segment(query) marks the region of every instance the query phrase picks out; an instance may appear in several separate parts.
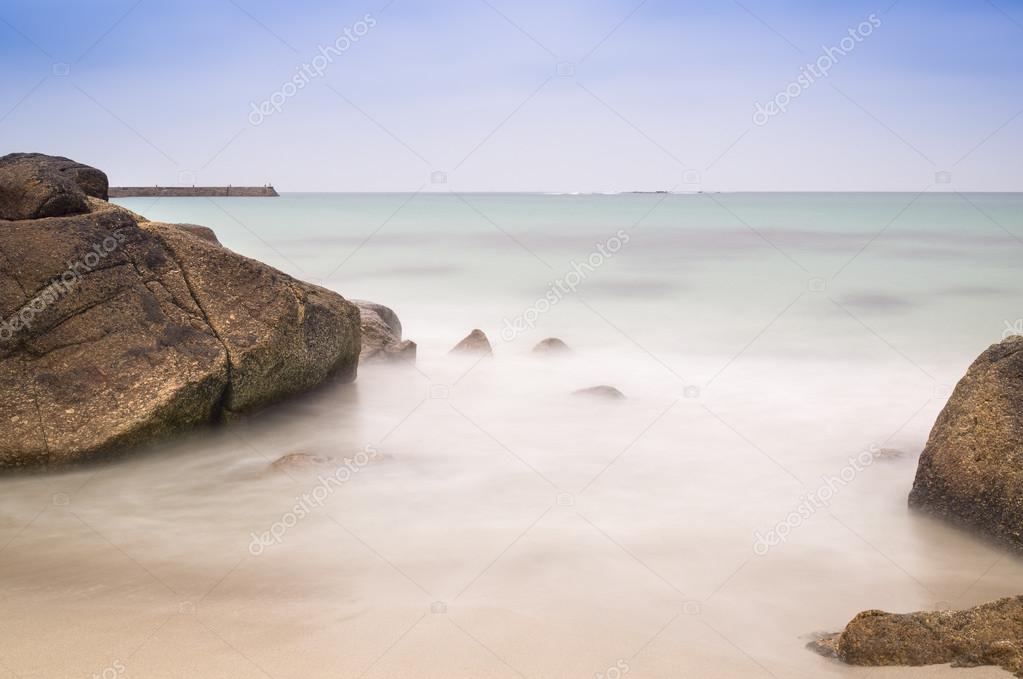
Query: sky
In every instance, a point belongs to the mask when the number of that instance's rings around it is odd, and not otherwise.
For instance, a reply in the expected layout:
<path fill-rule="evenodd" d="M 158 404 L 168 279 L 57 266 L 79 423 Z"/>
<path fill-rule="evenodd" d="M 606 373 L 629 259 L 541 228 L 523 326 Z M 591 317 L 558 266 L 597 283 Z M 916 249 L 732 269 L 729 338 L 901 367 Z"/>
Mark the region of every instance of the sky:
<path fill-rule="evenodd" d="M 233 0 L 0 0 L 0 152 L 35 151 L 67 156 L 107 171 L 113 185 L 261 185 L 270 181 L 281 191 L 507 191 L 608 192 L 635 190 L 778 191 L 1021 191 L 1023 183 L 1023 0 L 894 0 L 811 3 L 790 1 L 728 0 L 370 0 L 359 2 Z"/>

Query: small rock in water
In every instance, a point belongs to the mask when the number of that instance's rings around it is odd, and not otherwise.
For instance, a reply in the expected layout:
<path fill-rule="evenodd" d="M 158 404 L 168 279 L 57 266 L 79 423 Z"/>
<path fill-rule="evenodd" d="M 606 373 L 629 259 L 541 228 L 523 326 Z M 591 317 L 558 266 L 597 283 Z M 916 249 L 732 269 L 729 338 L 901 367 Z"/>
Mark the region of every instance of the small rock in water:
<path fill-rule="evenodd" d="M 475 328 L 471 333 L 455 346 L 449 353 L 476 354 L 492 354 L 492 349 L 491 344 L 483 331 Z"/>
<path fill-rule="evenodd" d="M 1007 598 L 966 610 L 895 614 L 872 610 L 861 613 L 853 619 L 842 633 L 823 637 L 808 646 L 824 656 L 833 656 L 848 664 L 862 666 L 920 666 L 952 663 L 960 667 L 997 666 L 1023 677 L 1023 596 Z"/>
<path fill-rule="evenodd" d="M 410 340 L 405 340 L 386 347 L 384 347 L 380 355 L 382 360 L 415 363 L 417 356 L 417 344 Z"/>
<path fill-rule="evenodd" d="M 281 472 L 307 470 L 311 468 L 322 467 L 330 464 L 333 460 L 332 457 L 307 453 L 291 453 L 282 457 L 275 461 L 270 465 L 272 470 Z"/>
<path fill-rule="evenodd" d="M 552 337 L 541 341 L 531 350 L 535 353 L 554 354 L 568 353 L 572 351 L 561 339 Z"/>
<path fill-rule="evenodd" d="M 839 658 L 838 643 L 841 637 L 841 633 L 822 633 L 814 635 L 814 640 L 807 644 L 807 648 L 823 656 L 831 658 Z"/>
<path fill-rule="evenodd" d="M 378 303 L 362 300 L 352 299 L 350 301 L 358 306 L 363 314 L 370 314 L 376 317 L 381 324 L 385 326 L 390 334 L 400 340 L 402 336 L 403 330 L 400 320 L 396 313 L 390 308 Z"/>
<path fill-rule="evenodd" d="M 359 300 L 350 300 L 360 309 L 362 340 L 360 362 L 415 362 L 417 354 L 417 344 L 409 340 L 402 340 L 402 325 L 397 315 L 392 309 L 377 303 Z"/>
<path fill-rule="evenodd" d="M 578 390 L 572 392 L 573 395 L 582 396 L 598 397 L 608 399 L 625 399 L 626 397 L 622 392 L 613 386 L 605 385 L 600 385 L 592 387 Z"/>

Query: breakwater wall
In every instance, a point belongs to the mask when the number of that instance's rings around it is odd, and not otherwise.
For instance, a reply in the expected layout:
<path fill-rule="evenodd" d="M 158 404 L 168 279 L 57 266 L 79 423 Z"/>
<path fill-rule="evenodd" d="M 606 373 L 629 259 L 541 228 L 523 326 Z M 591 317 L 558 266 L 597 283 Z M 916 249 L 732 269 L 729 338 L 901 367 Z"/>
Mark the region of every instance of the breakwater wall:
<path fill-rule="evenodd" d="M 109 194 L 110 198 L 129 197 L 276 197 L 280 196 L 272 185 L 256 187 L 236 186 L 184 187 L 109 187 Z"/>

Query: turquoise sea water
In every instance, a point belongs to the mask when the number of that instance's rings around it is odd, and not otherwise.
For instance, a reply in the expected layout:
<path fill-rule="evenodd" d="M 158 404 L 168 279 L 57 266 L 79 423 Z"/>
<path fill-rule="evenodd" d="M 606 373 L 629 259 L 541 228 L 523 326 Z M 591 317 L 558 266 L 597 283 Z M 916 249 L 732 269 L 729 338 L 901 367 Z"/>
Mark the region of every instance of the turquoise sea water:
<path fill-rule="evenodd" d="M 840 630 L 858 611 L 958 608 L 1021 592 L 1023 561 L 976 537 L 908 510 L 906 500 L 929 429 L 966 366 L 988 345 L 1023 327 L 1023 194 L 761 194 L 570 196 L 487 194 L 289 194 L 277 199 L 124 199 L 117 202 L 154 220 L 210 225 L 227 247 L 344 294 L 393 306 L 420 352 L 416 367 L 363 366 L 355 384 L 336 385 L 226 427 L 139 452 L 111 465 L 46 476 L 5 479 L 0 496 L 0 626 L 4 663 L 24 679 L 85 676 L 120 662 L 126 677 L 609 677 L 626 666 L 629 677 L 953 677 L 964 670 L 941 668 L 849 669 L 805 650 L 815 632 Z M 295 451 L 357 461 L 354 466 L 274 473 L 269 463 Z M 492 359 L 458 358 L 446 352 L 475 326 L 486 331 L 496 347 Z M 531 346 L 547 335 L 562 337 L 574 353 L 553 361 L 530 354 Z M 573 389 L 614 384 L 629 398 L 611 403 L 572 397 Z M 978 679 L 1004 676 L 991 668 L 969 671 Z"/>
<path fill-rule="evenodd" d="M 547 292 L 549 282 L 560 280 L 621 228 L 631 236 L 630 242 L 582 281 L 574 294 L 538 320 L 532 337 L 580 333 L 600 345 L 619 341 L 623 330 L 656 354 L 676 355 L 680 370 L 687 355 L 738 352 L 784 309 L 789 308 L 762 349 L 799 355 L 818 354 L 838 347 L 854 356 L 886 342 L 934 370 L 944 361 L 968 360 L 1023 315 L 1018 261 L 1023 251 L 1023 194 L 747 194 L 572 196 L 426 193 L 422 194 L 288 194 L 277 200 L 227 199 L 131 199 L 118 202 L 152 219 L 212 225 L 227 246 L 352 297 L 377 299 L 398 309 L 413 337 L 440 351 L 460 331 L 477 325 L 493 335 Z"/>

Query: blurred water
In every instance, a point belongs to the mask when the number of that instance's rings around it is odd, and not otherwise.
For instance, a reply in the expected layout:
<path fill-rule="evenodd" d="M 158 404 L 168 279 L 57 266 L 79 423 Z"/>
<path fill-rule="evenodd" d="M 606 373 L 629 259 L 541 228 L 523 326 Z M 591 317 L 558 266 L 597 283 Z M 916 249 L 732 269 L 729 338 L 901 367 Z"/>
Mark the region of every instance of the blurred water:
<path fill-rule="evenodd" d="M 535 335 L 583 333 L 608 346 L 622 335 L 578 300 L 584 300 L 657 353 L 733 355 L 816 278 L 826 279 L 826 293 L 797 303 L 776 330 L 799 336 L 773 347 L 795 356 L 836 341 L 855 351 L 863 328 L 827 298 L 836 301 L 919 361 L 935 367 L 949 360 L 966 360 L 1003 333 L 1005 322 L 1023 314 L 1017 301 L 1023 282 L 1016 271 L 1023 238 L 1023 197 L 1019 194 L 757 194 L 571 196 L 424 193 L 420 194 L 292 194 L 264 202 L 248 199 L 127 199 L 119 202 L 151 218 L 211 225 L 229 247 L 354 297 L 376 298 L 394 306 L 417 339 L 443 351 L 459 331 L 479 324 L 492 335 L 546 292 L 548 282 L 562 278 L 621 228 L 631 235 L 630 243 L 579 286 L 582 296 L 545 315 Z"/>
<path fill-rule="evenodd" d="M 936 676 L 952 669 L 846 669 L 802 648 L 815 631 L 840 629 L 858 610 L 963 607 L 1021 591 L 1023 562 L 967 534 L 907 511 L 906 499 L 925 438 L 949 391 L 975 356 L 1023 317 L 1017 261 L 1023 249 L 1023 195 L 771 194 L 572 196 L 457 194 L 385 195 L 291 194 L 278 199 L 125 199 L 118 202 L 153 219 L 211 225 L 227 247 L 353 297 L 392 305 L 421 351 L 417 368 L 365 367 L 356 384 L 334 386 L 235 425 L 138 453 L 115 464 L 56 475 L 2 479 L 0 498 L 0 668 L 20 677 L 89 676 L 122 661 L 127 677 L 494 676 L 595 676 L 623 663 L 635 677 Z M 355 459 L 367 449 L 374 454 L 334 476 L 337 465 L 285 474 L 268 471 L 268 463 L 292 451 Z M 475 326 L 486 330 L 496 347 L 492 359 L 453 358 L 445 352 Z M 612 403 L 571 397 L 570 391 L 598 384 L 617 385 L 629 399 Z M 575 349 L 565 358 L 536 357 L 531 345 L 553 334 Z M 784 543 L 758 550 L 756 540 L 788 521 Z M 507 322 L 525 315 L 536 325 L 512 336 Z M 833 498 L 799 516 L 828 487 Z M 1003 676 L 990 668 L 970 676 Z"/>

